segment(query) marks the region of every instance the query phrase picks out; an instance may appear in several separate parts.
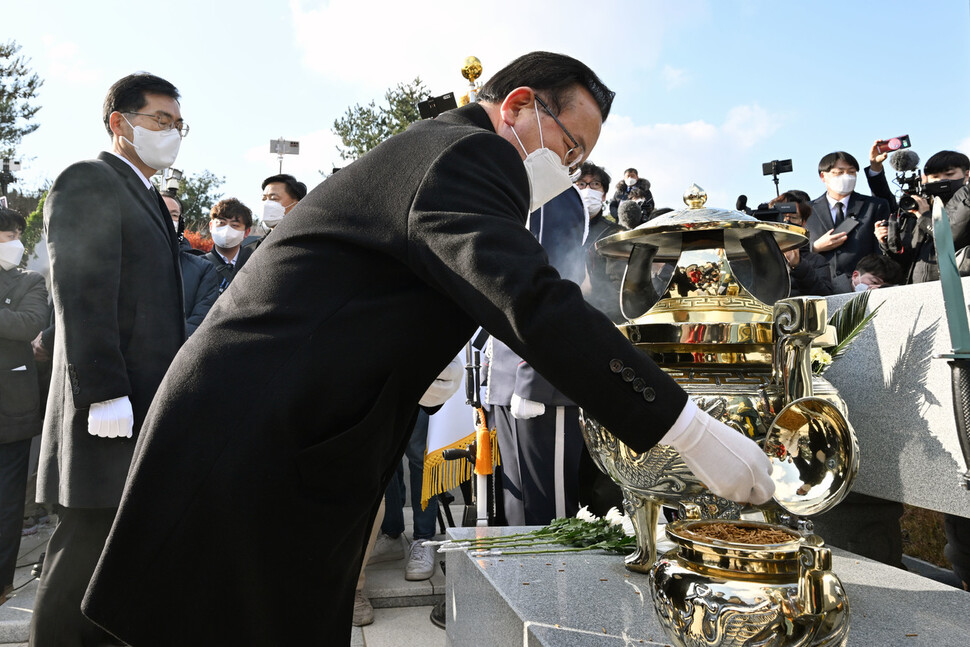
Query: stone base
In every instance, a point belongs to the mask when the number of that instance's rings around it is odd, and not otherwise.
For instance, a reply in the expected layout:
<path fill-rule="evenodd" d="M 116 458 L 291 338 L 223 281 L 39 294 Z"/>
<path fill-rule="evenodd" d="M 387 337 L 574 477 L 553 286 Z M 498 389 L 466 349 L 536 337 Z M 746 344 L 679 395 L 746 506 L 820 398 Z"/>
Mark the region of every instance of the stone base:
<path fill-rule="evenodd" d="M 667 645 L 652 605 L 646 576 L 626 570 L 622 557 L 598 552 L 472 557 L 464 551 L 447 552 L 446 605 L 448 645 L 456 647 L 624 647 L 628 645 Z M 833 568 L 848 593 L 852 615 L 848 645 L 883 645 L 932 646 L 965 644 L 970 607 L 970 593 L 833 548 Z M 449 531 L 455 539 L 520 532 L 529 528 L 456 528 Z M 659 550 L 672 547 L 668 543 Z"/>

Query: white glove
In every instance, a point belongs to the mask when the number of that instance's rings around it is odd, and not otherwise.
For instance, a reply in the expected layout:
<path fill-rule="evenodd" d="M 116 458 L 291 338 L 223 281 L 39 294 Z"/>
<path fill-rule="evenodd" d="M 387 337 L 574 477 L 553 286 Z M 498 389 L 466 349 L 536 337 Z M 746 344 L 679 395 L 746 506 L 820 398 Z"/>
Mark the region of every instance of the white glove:
<path fill-rule="evenodd" d="M 88 424 L 88 432 L 92 435 L 105 438 L 115 438 L 120 437 L 131 438 L 133 434 L 133 411 L 128 395 L 119 398 L 92 404 L 89 409 Z"/>
<path fill-rule="evenodd" d="M 741 503 L 761 504 L 769 500 L 774 493 L 775 485 L 770 478 L 772 465 L 764 451 L 753 441 L 737 431 L 700 410 L 692 400 L 688 399 L 687 404 L 674 425 L 660 441 L 676 449 L 692 472 L 716 495 Z"/>
<path fill-rule="evenodd" d="M 462 381 L 462 363 L 456 358 L 451 361 L 433 382 L 419 401 L 420 406 L 431 407 L 439 406 L 448 400 L 458 389 Z"/>
<path fill-rule="evenodd" d="M 538 416 L 544 414 L 545 410 L 545 404 L 521 398 L 517 395 L 513 394 L 511 401 L 511 413 L 514 418 L 522 420 L 530 419 Z"/>

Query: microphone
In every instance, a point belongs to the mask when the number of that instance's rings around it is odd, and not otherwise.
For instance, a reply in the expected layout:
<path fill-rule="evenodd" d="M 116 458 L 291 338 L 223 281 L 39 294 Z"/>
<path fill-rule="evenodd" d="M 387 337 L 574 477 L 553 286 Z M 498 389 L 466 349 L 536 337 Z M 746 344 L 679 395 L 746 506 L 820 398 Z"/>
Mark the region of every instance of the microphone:
<path fill-rule="evenodd" d="M 736 203 L 736 211 L 748 213 L 747 206 L 747 196 L 742 194 L 738 196 Z"/>
<path fill-rule="evenodd" d="M 621 202 L 618 208 L 618 220 L 620 224 L 628 229 L 633 229 L 644 222 L 643 213 L 639 204 L 632 200 L 626 200 Z"/>
<path fill-rule="evenodd" d="M 920 158 L 913 150 L 905 149 L 894 153 L 889 157 L 889 162 L 893 169 L 900 173 L 914 171 L 918 169 Z"/>

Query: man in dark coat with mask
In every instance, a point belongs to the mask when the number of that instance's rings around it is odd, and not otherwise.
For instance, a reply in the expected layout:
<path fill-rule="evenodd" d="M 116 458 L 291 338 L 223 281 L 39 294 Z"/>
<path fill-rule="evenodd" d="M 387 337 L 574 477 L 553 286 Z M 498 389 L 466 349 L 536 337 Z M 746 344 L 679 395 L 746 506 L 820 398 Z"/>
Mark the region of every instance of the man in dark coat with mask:
<path fill-rule="evenodd" d="M 138 72 L 114 83 L 104 102 L 103 119 L 112 141 L 111 151 L 67 167 L 55 181 L 45 202 L 44 217 L 51 262 L 51 280 L 56 327 L 51 386 L 45 416 L 38 473 L 38 502 L 57 505 L 58 524 L 50 540 L 32 617 L 31 646 L 99 644 L 111 638 L 81 615 L 80 602 L 104 544 L 122 494 L 137 435 L 159 383 L 185 336 L 177 238 L 168 210 L 148 178 L 173 163 L 186 128 L 181 118 L 177 90 L 171 83 L 149 74 Z"/>
<path fill-rule="evenodd" d="M 372 520 L 396 462 L 400 460 L 422 394 L 481 324 L 639 452 L 661 440 L 684 448 L 711 487 L 735 499 L 766 500 L 773 490 L 768 459 L 752 441 L 699 411 L 678 385 L 625 339 L 604 316 L 584 302 L 577 284 L 561 279 L 524 225 L 531 204 L 542 204 L 571 185 L 567 167 L 580 163 L 595 143 L 613 95 L 584 64 L 561 55 L 538 52 L 516 59 L 484 85 L 477 102 L 417 124 L 388 140 L 314 189 L 262 244 L 181 351 L 163 382 L 141 436 L 121 507 L 85 601 L 86 615 L 135 647 L 182 645 L 349 644 L 355 586 Z M 298 549 L 287 558 L 294 575 L 282 589 L 267 590 L 278 578 L 278 519 L 301 519 L 287 535 Z M 261 396 L 228 408 L 211 406 L 219 394 L 247 389 L 255 365 L 263 378 Z M 185 584 L 190 581 L 194 603 L 185 605 Z M 718 456 L 700 456 L 716 445 Z M 263 279 L 271 267 L 276 281 Z"/>

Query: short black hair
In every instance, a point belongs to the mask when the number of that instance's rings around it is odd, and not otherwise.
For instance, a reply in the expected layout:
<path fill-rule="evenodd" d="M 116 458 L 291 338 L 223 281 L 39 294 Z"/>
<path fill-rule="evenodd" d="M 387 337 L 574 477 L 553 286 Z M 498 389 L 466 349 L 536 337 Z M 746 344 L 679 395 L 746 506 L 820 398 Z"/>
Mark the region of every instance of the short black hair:
<path fill-rule="evenodd" d="M 110 126 L 110 115 L 114 112 L 127 113 L 140 111 L 147 104 L 146 93 L 164 95 L 178 101 L 181 95 L 173 84 L 161 78 L 146 72 L 138 72 L 124 77 L 115 82 L 109 90 L 103 105 L 103 121 L 108 134 L 112 134 Z"/>
<path fill-rule="evenodd" d="M 632 173 L 638 176 L 639 178 L 639 174 L 636 168 L 630 167 L 631 168 L 627 168 L 624 172 L 624 176 L 625 175 L 629 173 Z"/>
<path fill-rule="evenodd" d="M 945 150 L 937 153 L 930 157 L 926 162 L 924 166 L 924 174 L 940 174 L 954 168 L 959 168 L 965 172 L 970 170 L 970 158 L 966 155 L 957 151 Z"/>
<path fill-rule="evenodd" d="M 812 199 L 807 192 L 800 190 L 795 189 L 791 189 L 785 192 L 792 199 L 788 201 L 811 203 Z"/>
<path fill-rule="evenodd" d="M 265 190 L 266 186 L 271 183 L 280 183 L 284 184 L 290 197 L 298 201 L 303 199 L 308 192 L 305 184 L 296 180 L 294 176 L 287 174 L 279 174 L 267 178 L 262 182 L 261 189 Z"/>
<path fill-rule="evenodd" d="M 599 180 L 603 187 L 604 193 L 608 189 L 611 182 L 611 177 L 605 169 L 591 162 L 587 161 L 580 166 L 580 177 L 590 175 Z"/>
<path fill-rule="evenodd" d="M 228 198 L 219 201 L 211 208 L 210 215 L 210 220 L 218 219 L 241 222 L 247 229 L 252 227 L 253 223 L 252 211 L 236 198 Z"/>
<path fill-rule="evenodd" d="M 181 200 L 177 196 L 174 190 L 166 190 L 160 194 L 164 198 L 168 198 L 176 202 L 179 206 L 180 214 L 184 213 L 184 206 Z"/>
<path fill-rule="evenodd" d="M 0 207 L 0 231 L 16 231 L 22 233 L 26 228 L 26 220 L 20 213 L 12 209 Z"/>
<path fill-rule="evenodd" d="M 516 88 L 526 86 L 542 93 L 543 98 L 558 115 L 567 107 L 572 98 L 573 87 L 577 84 L 589 91 L 599 108 L 603 122 L 607 119 L 615 95 L 588 66 L 574 58 L 562 54 L 540 51 L 535 51 L 517 58 L 490 78 L 478 92 L 479 101 L 499 103 Z"/>
<path fill-rule="evenodd" d="M 901 269 L 898 263 L 886 256 L 879 254 L 870 254 L 860 259 L 855 269 L 860 275 L 868 273 L 879 278 L 886 284 L 896 285 L 901 282 Z"/>
<path fill-rule="evenodd" d="M 832 171 L 838 161 L 842 161 L 851 166 L 858 172 L 860 168 L 858 161 L 849 153 L 842 151 L 838 151 L 828 154 L 821 158 L 818 167 L 819 173 Z"/>

